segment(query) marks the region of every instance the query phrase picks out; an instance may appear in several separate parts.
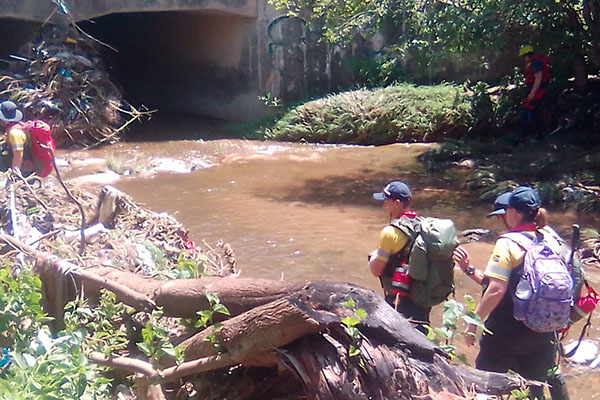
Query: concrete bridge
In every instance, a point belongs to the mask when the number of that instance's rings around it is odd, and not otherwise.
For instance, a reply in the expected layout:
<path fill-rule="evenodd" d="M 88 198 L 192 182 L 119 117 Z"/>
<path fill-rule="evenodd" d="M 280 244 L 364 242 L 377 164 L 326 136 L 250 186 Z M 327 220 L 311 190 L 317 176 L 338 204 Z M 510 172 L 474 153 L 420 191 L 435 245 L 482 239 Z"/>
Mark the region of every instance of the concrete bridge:
<path fill-rule="evenodd" d="M 118 53 L 109 53 L 106 60 L 113 74 L 123 87 L 127 99 L 134 104 L 143 104 L 163 112 L 192 114 L 232 121 L 248 121 L 264 115 L 268 108 L 258 98 L 268 93 L 284 100 L 298 99 L 311 94 L 322 93 L 336 87 L 334 65 L 331 61 L 332 51 L 328 46 L 317 42 L 318 34 L 308 31 L 304 19 L 287 17 L 286 11 L 277 11 L 264 0 L 0 0 L 0 59 L 18 51 L 18 48 L 33 37 L 44 21 L 58 22 L 67 20 L 57 4 L 63 3 L 72 17 L 90 34 L 116 48 Z"/>
<path fill-rule="evenodd" d="M 111 14 L 122 13 L 180 11 L 222 13 L 230 15 L 236 15 L 249 18 L 256 18 L 258 14 L 258 0 L 87 0 L 83 1 L 77 0 L 0 0 L 0 17 L 5 17 L 44 22 L 62 3 L 76 21 L 88 20 Z"/>

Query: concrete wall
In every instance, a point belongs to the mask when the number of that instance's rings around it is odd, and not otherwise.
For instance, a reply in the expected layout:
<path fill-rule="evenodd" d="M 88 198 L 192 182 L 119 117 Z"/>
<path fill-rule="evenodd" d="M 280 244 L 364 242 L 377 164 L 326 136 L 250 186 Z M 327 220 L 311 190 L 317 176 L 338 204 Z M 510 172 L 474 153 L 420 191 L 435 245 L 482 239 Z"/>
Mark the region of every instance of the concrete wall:
<path fill-rule="evenodd" d="M 119 50 L 118 54 L 107 52 L 106 57 L 112 59 L 115 76 L 124 90 L 125 98 L 135 104 L 143 104 L 166 112 L 195 114 L 235 121 L 249 121 L 264 115 L 270 111 L 258 98 L 268 93 L 283 100 L 295 100 L 334 89 L 340 74 L 332 74 L 335 64 L 332 58 L 334 54 L 328 46 L 318 43 L 318 37 L 309 31 L 303 19 L 287 17 L 286 12 L 273 9 L 266 0 L 64 0 L 76 20 L 93 19 L 93 24 L 81 22 L 85 30 Z M 28 26 L 45 20 L 57 9 L 51 0 L 0 0 L 0 16 L 15 18 Z M 55 12 L 52 20 L 57 23 L 67 21 L 59 12 Z"/>
<path fill-rule="evenodd" d="M 257 16 L 257 6 L 258 0 L 56 0 L 65 4 L 73 17 L 77 21 L 91 19 L 110 14 L 119 13 L 144 12 L 180 11 L 194 11 L 219 12 L 252 18 Z M 58 8 L 52 0 L 0 0 L 0 17 L 16 18 L 20 19 L 43 22 Z"/>

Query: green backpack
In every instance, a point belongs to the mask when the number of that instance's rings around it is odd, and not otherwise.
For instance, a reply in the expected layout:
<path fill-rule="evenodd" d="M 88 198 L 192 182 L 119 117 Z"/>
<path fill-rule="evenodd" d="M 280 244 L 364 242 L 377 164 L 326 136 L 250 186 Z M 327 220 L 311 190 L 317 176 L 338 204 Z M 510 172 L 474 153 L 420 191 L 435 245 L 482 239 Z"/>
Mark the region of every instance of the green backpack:
<path fill-rule="evenodd" d="M 391 221 L 391 225 L 401 230 L 412 240 L 409 244 L 411 247 L 409 253 L 409 273 L 412 279 L 411 286 L 407 297 L 417 305 L 426 308 L 439 304 L 446 300 L 448 296 L 454 292 L 454 269 L 452 254 L 458 244 L 458 240 L 453 222 L 448 219 L 441 219 L 430 217 L 418 217 L 413 219 L 404 218 Z"/>

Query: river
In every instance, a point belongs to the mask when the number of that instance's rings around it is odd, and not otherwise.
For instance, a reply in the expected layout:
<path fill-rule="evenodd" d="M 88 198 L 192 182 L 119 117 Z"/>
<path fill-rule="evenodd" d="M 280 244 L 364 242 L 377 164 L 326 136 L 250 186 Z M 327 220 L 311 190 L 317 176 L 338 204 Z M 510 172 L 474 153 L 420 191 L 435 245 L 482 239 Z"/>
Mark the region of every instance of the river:
<path fill-rule="evenodd" d="M 215 243 L 222 239 L 234 248 L 242 276 L 255 278 L 309 280 L 320 279 L 349 282 L 380 291 L 379 283 L 368 271 L 366 255 L 377 246 L 379 230 L 388 222 L 379 202 L 372 199 L 372 193 L 380 190 L 388 181 L 401 179 L 409 183 L 413 192 L 413 206 L 423 215 L 452 218 L 458 231 L 475 227 L 501 231 L 498 221 L 484 217 L 491 205 L 482 203 L 463 186 L 465 171 L 449 170 L 433 175 L 426 174 L 417 158 L 430 145 L 418 144 L 398 144 L 386 146 L 329 146 L 221 139 L 217 140 L 183 140 L 122 143 L 107 147 L 83 151 L 60 152 L 59 156 L 71 162 L 64 175 L 77 180 L 110 183 L 154 211 L 171 213 L 190 230 L 192 239 Z M 588 368 L 565 368 L 572 399 L 592 399 L 600 396 L 600 378 Z M 596 220 L 561 210 L 551 210 L 551 223 L 560 231 L 565 232 L 576 221 L 584 227 L 598 225 Z M 467 244 L 475 265 L 484 267 L 492 247 L 490 243 Z M 480 289 L 462 274 L 458 272 L 456 297 L 459 301 L 466 292 L 479 296 Z M 106 169 L 107 160 L 113 167 L 129 174 L 125 176 L 108 173 L 88 175 Z M 476 351 L 459 344 L 459 352 L 465 352 L 472 364 Z M 593 319 L 591 337 L 600 338 L 597 314 Z M 598 271 L 591 271 L 591 281 L 600 283 Z M 434 315 L 434 324 L 441 324 L 439 306 Z"/>

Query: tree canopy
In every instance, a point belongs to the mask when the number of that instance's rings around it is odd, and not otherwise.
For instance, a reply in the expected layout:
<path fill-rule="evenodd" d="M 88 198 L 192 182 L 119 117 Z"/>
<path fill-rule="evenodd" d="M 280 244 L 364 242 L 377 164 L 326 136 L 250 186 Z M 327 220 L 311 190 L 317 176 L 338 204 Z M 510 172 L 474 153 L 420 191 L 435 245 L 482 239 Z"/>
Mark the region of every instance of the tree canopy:
<path fill-rule="evenodd" d="M 530 43 L 540 52 L 548 53 L 552 58 L 555 69 L 567 75 L 596 71 L 600 60 L 600 41 L 599 0 L 574 1 L 548 0 L 379 0 L 271 0 L 275 6 L 306 18 L 309 22 L 318 20 L 324 23 L 312 25 L 320 30 L 323 39 L 335 44 L 351 44 L 358 36 L 367 39 L 376 34 L 384 35 L 383 45 L 379 51 L 381 77 L 384 83 L 401 69 L 411 68 L 413 76 L 418 78 L 419 72 L 427 74 L 430 78 L 436 75 L 444 62 L 452 62 L 470 66 L 476 70 L 486 70 L 508 56 L 513 62 L 521 44 Z"/>

